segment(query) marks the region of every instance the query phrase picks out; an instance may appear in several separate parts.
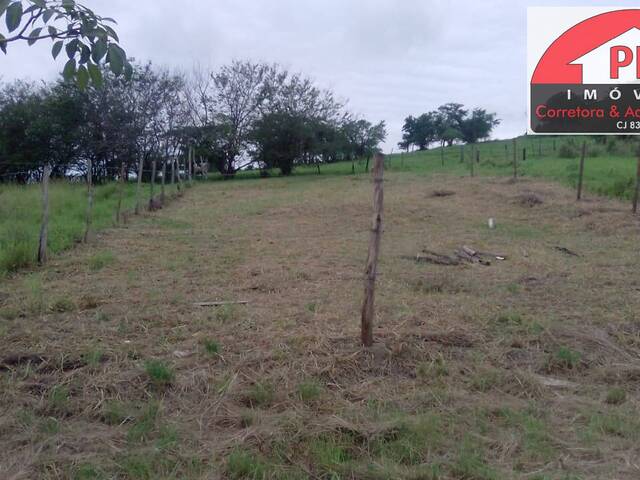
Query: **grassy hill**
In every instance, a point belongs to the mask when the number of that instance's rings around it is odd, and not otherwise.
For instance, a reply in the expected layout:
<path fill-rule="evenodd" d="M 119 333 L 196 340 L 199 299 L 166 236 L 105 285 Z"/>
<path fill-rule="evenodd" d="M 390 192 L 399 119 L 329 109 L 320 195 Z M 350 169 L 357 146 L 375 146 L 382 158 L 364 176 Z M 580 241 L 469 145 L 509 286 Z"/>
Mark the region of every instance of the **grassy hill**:
<path fill-rule="evenodd" d="M 528 178 L 512 183 L 508 179 L 390 171 L 385 181 L 385 222 L 376 295 L 376 346 L 368 351 L 359 345 L 359 317 L 371 214 L 371 180 L 365 175 L 329 175 L 202 183 L 159 212 L 137 218 L 125 227 L 105 231 L 94 242 L 55 256 L 46 267 L 1 279 L 0 293 L 0 463 L 5 478 L 70 479 L 301 480 L 305 479 L 562 480 L 637 479 L 640 438 L 638 395 L 640 384 L 638 224 L 625 203 L 599 197 L 577 204 L 572 191 L 555 183 Z M 464 245 L 507 258 L 490 264 L 431 265 L 414 260 L 424 248 L 449 255 Z M 415 154 L 415 167 L 439 164 L 430 151 L 426 160 Z M 248 303 L 201 308 L 196 302 L 243 301 Z M 487 228 L 487 217 L 497 218 L 496 229 Z M 440 189 L 455 193 L 446 197 L 433 196 Z M 528 201 L 532 193 L 542 200 L 534 206 Z"/>
<path fill-rule="evenodd" d="M 575 188 L 578 176 L 580 146 L 584 138 L 587 142 L 587 155 L 583 188 L 593 194 L 626 199 L 631 198 L 635 187 L 636 160 L 633 153 L 634 143 L 611 139 L 605 145 L 597 143 L 592 137 L 518 137 L 516 141 L 519 177 L 544 178 Z M 34 264 L 41 214 L 40 186 L 13 186 L 0 184 L 0 275 Z M 51 215 L 50 248 L 54 254 L 71 247 L 83 236 L 86 189 L 82 184 L 53 183 L 51 190 Z M 387 156 L 386 167 L 387 172 L 401 172 L 417 176 L 431 176 L 435 174 L 446 174 L 458 176 L 470 176 L 471 146 L 454 146 L 445 148 L 405 154 L 395 154 Z M 474 174 L 480 177 L 513 175 L 513 140 L 483 142 L 474 147 L 480 152 L 480 162 L 474 164 Z M 102 185 L 97 188 L 96 195 L 94 226 L 98 230 L 114 225 L 114 216 L 118 193 L 116 185 Z M 366 161 L 360 160 L 354 163 L 342 162 L 320 166 L 320 175 L 365 175 Z M 314 177 L 318 175 L 317 166 L 305 166 L 294 169 L 292 181 L 300 177 Z M 124 208 L 132 208 L 135 201 L 135 185 L 129 184 L 125 193 Z M 237 174 L 235 181 L 260 177 L 258 171 L 244 171 Z M 211 174 L 211 180 L 222 180 L 221 175 Z M 144 199 L 148 197 L 148 185 L 145 185 Z M 522 161 L 524 148 L 527 160 Z"/>

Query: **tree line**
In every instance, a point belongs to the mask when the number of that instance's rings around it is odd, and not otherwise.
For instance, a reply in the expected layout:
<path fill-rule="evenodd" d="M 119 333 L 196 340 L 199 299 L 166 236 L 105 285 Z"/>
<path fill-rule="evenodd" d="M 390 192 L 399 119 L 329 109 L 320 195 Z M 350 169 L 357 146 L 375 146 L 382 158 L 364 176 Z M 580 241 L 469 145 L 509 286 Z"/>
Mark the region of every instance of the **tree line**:
<path fill-rule="evenodd" d="M 240 169 L 255 168 L 267 174 L 274 168 L 288 176 L 297 165 L 314 165 L 371 156 L 386 137 L 385 122 L 374 124 L 351 113 L 332 91 L 319 87 L 306 75 L 290 72 L 276 64 L 246 61 L 235 61 L 212 71 L 197 69 L 190 73 L 178 72 L 148 64 L 131 63 L 130 75 L 118 75 L 105 67 L 101 69 L 100 81 L 81 85 L 64 77 L 54 82 L 41 84 L 19 81 L 0 85 L 0 181 L 28 182 L 39 179 L 45 164 L 52 166 L 52 177 L 68 177 L 86 175 L 86 165 L 91 164 L 93 181 L 100 182 L 117 178 L 124 167 L 125 173 L 136 172 L 141 162 L 148 176 L 153 161 L 183 163 L 190 149 L 198 163 L 209 165 L 226 177 L 233 177 Z"/>
<path fill-rule="evenodd" d="M 434 143 L 442 147 L 452 145 L 456 142 L 472 144 L 488 138 L 493 130 L 500 122 L 495 113 L 489 113 L 483 108 L 466 109 L 461 103 L 446 103 L 435 110 L 416 116 L 409 116 L 404 120 L 402 141 L 398 144 L 399 148 L 407 151 L 412 147 L 422 150 L 426 150 Z"/>

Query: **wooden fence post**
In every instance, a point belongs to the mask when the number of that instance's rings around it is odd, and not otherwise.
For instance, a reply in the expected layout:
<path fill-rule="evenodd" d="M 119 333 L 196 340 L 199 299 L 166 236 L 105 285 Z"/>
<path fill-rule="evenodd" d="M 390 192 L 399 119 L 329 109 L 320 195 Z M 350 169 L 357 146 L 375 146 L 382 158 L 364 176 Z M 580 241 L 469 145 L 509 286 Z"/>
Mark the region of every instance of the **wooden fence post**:
<path fill-rule="evenodd" d="M 480 164 L 480 152 L 479 147 L 476 151 L 476 163 Z"/>
<path fill-rule="evenodd" d="M 578 187 L 577 192 L 577 201 L 581 200 L 583 183 L 584 166 L 586 151 L 586 141 L 583 141 L 580 160 L 579 169 Z"/>
<path fill-rule="evenodd" d="M 188 158 L 187 172 L 188 176 L 188 182 L 190 187 L 192 184 L 192 174 L 193 170 L 192 169 L 194 152 L 193 151 L 193 147 L 189 147 Z"/>
<path fill-rule="evenodd" d="M 138 169 L 136 193 L 136 200 L 135 213 L 137 216 L 140 212 L 141 206 L 141 197 L 142 181 L 144 162 L 144 158 L 142 155 L 139 161 Z"/>
<path fill-rule="evenodd" d="M 161 194 L 160 199 L 161 205 L 164 205 L 165 201 L 165 194 L 166 174 L 166 159 L 163 158 L 162 163 L 162 175 L 161 190 Z"/>
<path fill-rule="evenodd" d="M 374 215 L 372 221 L 368 254 L 365 273 L 365 292 L 361 315 L 361 341 L 364 346 L 369 347 L 373 346 L 373 326 L 375 313 L 374 304 L 377 267 L 381 241 L 383 216 L 383 188 L 384 156 L 377 152 L 374 158 L 373 178 L 374 184 L 374 194 L 373 199 Z"/>
<path fill-rule="evenodd" d="M 517 163 L 517 141 L 514 137 L 513 142 L 513 179 L 517 179 L 518 172 Z"/>
<path fill-rule="evenodd" d="M 470 173 L 471 177 L 475 177 L 474 164 L 475 160 L 476 150 L 475 144 L 472 144 L 471 148 L 470 163 Z"/>
<path fill-rule="evenodd" d="M 151 211 L 155 210 L 154 209 L 154 195 L 155 191 L 156 169 L 156 161 L 155 157 L 152 161 L 152 169 L 150 187 L 149 205 L 148 208 Z"/>
<path fill-rule="evenodd" d="M 176 171 L 177 179 L 177 188 L 178 192 L 181 192 L 183 187 L 182 182 L 182 176 L 180 170 L 180 164 L 179 160 L 175 160 L 177 173 Z"/>
<path fill-rule="evenodd" d="M 525 161 L 527 160 L 527 150 L 526 148 L 527 147 L 523 148 L 523 156 L 522 160 Z"/>
<path fill-rule="evenodd" d="M 121 217 L 121 212 L 122 204 L 124 193 L 126 178 L 125 179 L 126 171 L 124 160 L 121 165 L 120 179 L 119 194 L 116 213 L 116 221 L 118 224 L 121 223 L 122 218 Z"/>
<path fill-rule="evenodd" d="M 47 262 L 48 225 L 49 217 L 49 180 L 51 173 L 51 165 L 46 165 L 44 169 L 42 180 L 42 217 L 39 240 L 38 258 L 38 262 L 41 266 Z"/>
<path fill-rule="evenodd" d="M 636 186 L 634 194 L 633 203 L 633 208 L 632 210 L 635 215 L 638 211 L 638 203 L 640 195 L 640 150 L 637 155 L 638 155 L 637 165 Z"/>
<path fill-rule="evenodd" d="M 83 238 L 83 242 L 85 243 L 89 242 L 90 238 L 90 233 L 92 221 L 92 214 L 94 197 L 92 177 L 92 160 L 89 158 L 87 162 L 87 173 L 86 177 L 87 185 L 88 202 L 87 207 L 85 221 L 85 230 Z"/>

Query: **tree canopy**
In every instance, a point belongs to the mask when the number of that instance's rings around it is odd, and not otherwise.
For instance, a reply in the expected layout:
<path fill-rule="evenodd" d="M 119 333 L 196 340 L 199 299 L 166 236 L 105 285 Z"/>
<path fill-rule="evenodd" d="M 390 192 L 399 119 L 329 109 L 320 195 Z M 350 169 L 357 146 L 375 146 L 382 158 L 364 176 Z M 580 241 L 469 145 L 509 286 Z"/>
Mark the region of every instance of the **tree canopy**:
<path fill-rule="evenodd" d="M 408 150 L 412 145 L 421 150 L 426 150 L 433 142 L 442 145 L 451 145 L 455 142 L 473 143 L 488 138 L 493 130 L 500 122 L 495 113 L 489 113 L 484 109 L 476 108 L 469 112 L 462 104 L 454 103 L 448 103 L 441 106 L 436 110 L 422 114 L 418 117 L 410 116 L 406 118 L 403 127 L 403 138 L 399 145 L 401 149 Z"/>
<path fill-rule="evenodd" d="M 192 148 L 198 162 L 206 162 L 225 176 L 232 176 L 240 169 L 250 167 L 266 170 L 277 168 L 284 174 L 290 174 L 297 165 L 327 163 L 372 155 L 386 136 L 385 122 L 375 124 L 352 115 L 331 91 L 322 89 L 302 74 L 291 73 L 276 65 L 237 60 L 214 71 L 186 73 L 169 71 L 149 64 L 133 64 L 129 78 L 117 75 L 105 65 L 100 65 L 102 82 L 82 87 L 63 78 L 47 85 L 18 81 L 0 86 L 0 180 L 30 181 L 39 178 L 45 164 L 52 165 L 54 176 L 85 175 L 88 163 L 92 165 L 92 176 L 96 182 L 115 178 L 124 166 L 127 171 L 134 171 L 141 160 L 147 172 L 153 160 L 163 162 L 184 161 L 188 149 Z"/>

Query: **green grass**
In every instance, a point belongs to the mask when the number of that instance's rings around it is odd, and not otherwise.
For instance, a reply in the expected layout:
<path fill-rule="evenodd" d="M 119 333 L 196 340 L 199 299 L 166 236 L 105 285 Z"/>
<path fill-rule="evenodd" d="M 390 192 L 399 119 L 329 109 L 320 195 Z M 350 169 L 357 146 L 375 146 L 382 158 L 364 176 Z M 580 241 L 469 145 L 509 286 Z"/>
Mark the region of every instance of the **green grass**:
<path fill-rule="evenodd" d="M 209 339 L 205 339 L 203 342 L 204 350 L 205 348 L 206 353 L 212 356 L 216 356 L 219 354 L 220 350 L 220 345 L 215 340 Z"/>
<path fill-rule="evenodd" d="M 42 211 L 41 189 L 39 185 L 24 186 L 8 184 L 0 184 L 0 276 L 33 265 L 36 260 Z M 64 181 L 52 181 L 49 192 L 50 204 L 48 247 L 50 254 L 56 254 L 69 248 L 82 239 L 85 227 L 86 204 L 86 187 L 81 184 L 74 184 Z M 115 183 L 96 186 L 92 226 L 94 230 L 100 230 L 115 225 L 115 214 L 119 196 L 119 191 Z M 136 185 L 131 183 L 126 186 L 123 196 L 122 211 L 130 210 L 135 207 Z M 144 184 L 142 193 L 143 205 L 148 200 L 149 186 Z M 167 187 L 167 194 L 173 193 L 174 189 Z"/>
<path fill-rule="evenodd" d="M 144 364 L 145 371 L 153 384 L 157 386 L 166 386 L 172 384 L 175 375 L 171 367 L 162 361 L 160 360 L 149 360 Z"/>
<path fill-rule="evenodd" d="M 605 144 L 597 143 L 594 137 L 581 137 L 525 136 L 516 138 L 518 176 L 551 179 L 573 188 L 577 187 L 580 147 L 583 141 L 587 141 L 587 157 L 585 161 L 584 190 L 593 194 L 630 200 L 634 192 L 636 168 L 635 143 L 609 138 Z M 410 173 L 416 175 L 430 175 L 442 173 L 464 176 L 470 176 L 471 147 L 455 145 L 444 149 L 444 167 L 442 163 L 441 148 L 433 148 L 427 151 L 387 155 L 384 168 L 389 171 Z M 476 147 L 480 153 L 480 163 L 473 164 L 475 176 L 513 176 L 513 139 L 478 143 Z M 320 176 L 315 166 L 303 166 L 295 168 L 292 178 L 304 176 L 317 177 L 336 175 L 352 175 L 352 162 L 339 162 L 321 166 Z M 259 179 L 259 171 L 253 170 L 238 173 L 236 179 Z M 356 176 L 365 173 L 366 161 L 355 161 Z M 211 180 L 223 180 L 219 174 L 211 174 Z M 464 152 L 464 162 L 461 162 L 461 147 Z M 522 160 L 525 147 L 527 151 L 526 160 Z M 573 158 L 565 158 L 567 150 Z M 287 181 L 285 186 L 290 187 L 291 181 Z M 273 172 L 271 176 L 277 176 L 278 172 Z"/>

